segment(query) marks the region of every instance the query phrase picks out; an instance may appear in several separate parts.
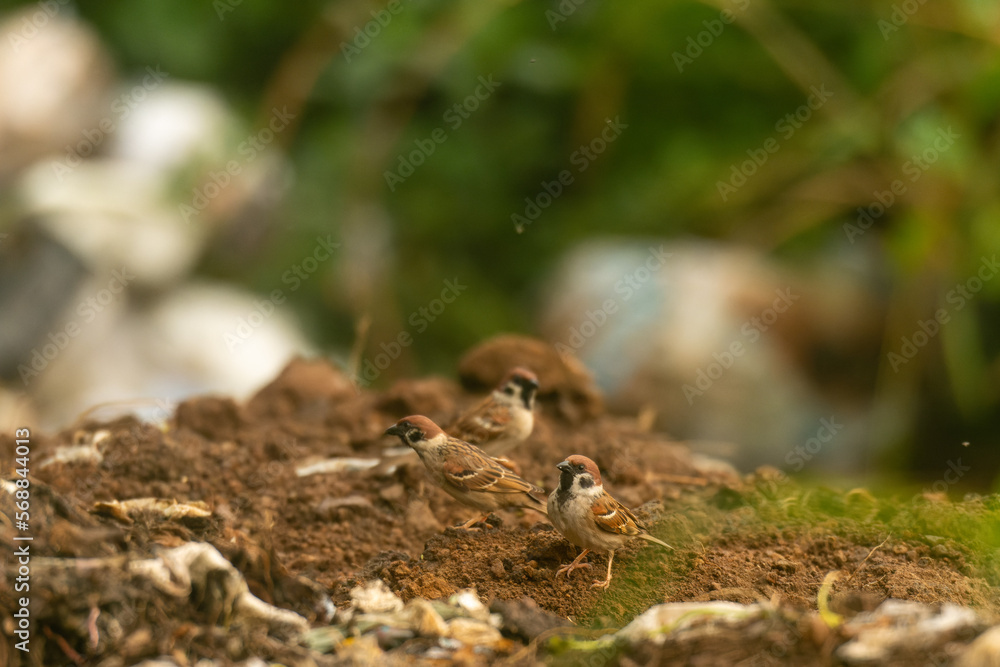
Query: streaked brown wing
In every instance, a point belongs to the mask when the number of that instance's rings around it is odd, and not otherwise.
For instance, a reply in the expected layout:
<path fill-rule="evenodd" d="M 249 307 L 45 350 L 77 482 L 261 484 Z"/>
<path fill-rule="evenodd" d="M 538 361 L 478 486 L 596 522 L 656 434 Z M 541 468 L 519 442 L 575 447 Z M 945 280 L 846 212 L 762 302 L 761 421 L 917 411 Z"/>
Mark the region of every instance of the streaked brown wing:
<path fill-rule="evenodd" d="M 496 456 L 492 459 L 512 472 L 516 475 L 521 475 L 520 466 L 508 458 L 503 456 Z"/>
<path fill-rule="evenodd" d="M 543 492 L 538 488 L 531 484 L 478 449 L 450 447 L 446 454 L 446 461 L 442 467 L 446 480 L 456 487 L 469 491 L 500 493 L 520 493 Z"/>
<path fill-rule="evenodd" d="M 509 411 L 504 409 L 493 401 L 492 397 L 488 397 L 471 411 L 462 416 L 448 431 L 452 435 L 468 442 L 481 443 L 492 441 L 503 435 L 511 418 Z"/>
<path fill-rule="evenodd" d="M 636 535 L 645 530 L 630 510 L 607 493 L 604 493 L 596 499 L 592 506 L 595 522 L 598 527 L 606 532 L 624 535 Z"/>

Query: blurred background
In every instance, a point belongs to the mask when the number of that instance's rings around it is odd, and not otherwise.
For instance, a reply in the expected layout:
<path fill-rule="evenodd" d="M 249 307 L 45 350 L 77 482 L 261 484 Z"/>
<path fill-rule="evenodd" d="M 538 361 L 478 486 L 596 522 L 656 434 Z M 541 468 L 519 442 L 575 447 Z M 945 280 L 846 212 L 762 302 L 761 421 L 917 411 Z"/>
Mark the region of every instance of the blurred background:
<path fill-rule="evenodd" d="M 143 399 L 159 410 L 191 393 L 251 394 L 296 354 L 326 356 L 373 389 L 419 373 L 452 376 L 463 351 L 501 332 L 541 337 L 589 367 L 614 412 L 638 415 L 701 451 L 728 456 L 746 471 L 767 463 L 787 472 L 907 484 L 940 494 L 992 488 L 1000 468 L 1000 279 L 1000 5 L 982 0 L 853 3 L 750 0 L 626 4 L 590 2 L 272 2 L 152 0 L 82 4 L 52 0 L 5 4 L 0 19 L 0 427 L 61 428 L 94 404 Z"/>

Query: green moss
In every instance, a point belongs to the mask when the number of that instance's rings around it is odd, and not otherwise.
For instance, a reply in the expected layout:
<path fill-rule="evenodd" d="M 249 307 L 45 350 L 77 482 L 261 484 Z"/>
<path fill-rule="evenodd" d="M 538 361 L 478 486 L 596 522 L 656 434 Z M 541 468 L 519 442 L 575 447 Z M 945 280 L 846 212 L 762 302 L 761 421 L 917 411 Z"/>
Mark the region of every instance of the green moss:
<path fill-rule="evenodd" d="M 982 579 L 991 585 L 1000 585 L 1000 497 L 991 496 L 958 503 L 896 496 L 877 497 L 862 488 L 846 491 L 823 487 L 806 488 L 788 480 L 761 482 L 740 491 L 728 489 L 709 496 L 685 498 L 654 524 L 653 534 L 676 547 L 676 551 L 667 553 L 649 546 L 615 560 L 613 585 L 580 620 L 581 625 L 603 626 L 623 625 L 652 605 L 674 597 L 673 593 L 690 578 L 703 553 L 716 547 L 761 551 L 780 537 L 789 542 L 801 537 L 835 536 L 869 549 L 889 538 L 889 545 L 928 546 L 933 557 L 944 557 L 963 576 Z"/>

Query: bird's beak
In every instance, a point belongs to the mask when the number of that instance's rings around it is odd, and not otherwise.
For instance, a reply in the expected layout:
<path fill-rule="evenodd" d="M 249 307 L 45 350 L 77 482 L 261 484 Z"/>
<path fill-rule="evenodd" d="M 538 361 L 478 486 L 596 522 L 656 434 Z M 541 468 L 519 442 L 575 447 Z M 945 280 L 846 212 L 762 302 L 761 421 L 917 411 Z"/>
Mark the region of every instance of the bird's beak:
<path fill-rule="evenodd" d="M 384 433 L 384 435 L 398 436 L 402 437 L 405 433 L 405 429 L 401 425 L 397 423 L 387 429 Z"/>
<path fill-rule="evenodd" d="M 539 383 L 535 380 L 527 378 L 521 379 L 521 384 L 536 390 L 539 388 Z"/>
<path fill-rule="evenodd" d="M 563 461 L 556 466 L 560 471 L 565 472 L 571 472 L 571 465 L 567 461 Z"/>

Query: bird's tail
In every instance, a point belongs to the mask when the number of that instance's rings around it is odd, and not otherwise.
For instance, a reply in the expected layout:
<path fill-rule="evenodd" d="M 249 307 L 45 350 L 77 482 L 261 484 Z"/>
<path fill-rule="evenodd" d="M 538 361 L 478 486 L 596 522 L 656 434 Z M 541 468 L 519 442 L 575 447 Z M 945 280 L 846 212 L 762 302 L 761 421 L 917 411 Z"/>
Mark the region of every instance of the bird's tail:
<path fill-rule="evenodd" d="M 532 501 L 530 504 L 526 504 L 525 507 L 531 509 L 540 513 L 547 516 L 547 502 L 539 499 L 533 495 L 527 494 Z"/>
<path fill-rule="evenodd" d="M 640 533 L 638 536 L 647 541 L 652 542 L 672 550 L 675 550 L 672 546 L 647 533 Z"/>

